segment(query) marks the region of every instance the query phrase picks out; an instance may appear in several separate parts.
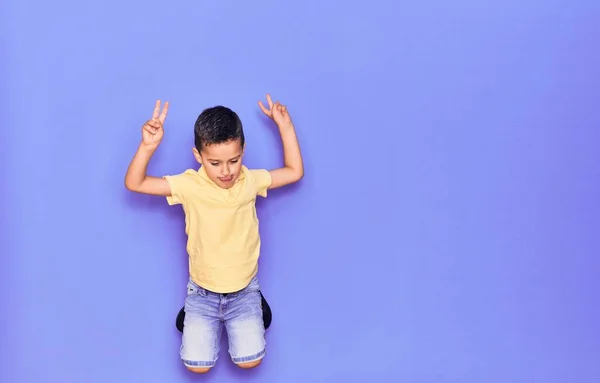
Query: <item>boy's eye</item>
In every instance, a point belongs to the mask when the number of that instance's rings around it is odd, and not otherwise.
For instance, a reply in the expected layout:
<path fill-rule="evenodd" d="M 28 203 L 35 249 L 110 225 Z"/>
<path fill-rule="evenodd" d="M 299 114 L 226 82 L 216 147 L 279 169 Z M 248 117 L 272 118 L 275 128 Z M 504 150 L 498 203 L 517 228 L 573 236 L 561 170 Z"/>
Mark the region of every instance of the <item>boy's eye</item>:
<path fill-rule="evenodd" d="M 211 165 L 216 166 L 218 166 L 218 163 L 211 163 Z"/>
<path fill-rule="evenodd" d="M 237 158 L 236 160 L 232 160 L 231 163 L 237 163 L 238 162 Z"/>

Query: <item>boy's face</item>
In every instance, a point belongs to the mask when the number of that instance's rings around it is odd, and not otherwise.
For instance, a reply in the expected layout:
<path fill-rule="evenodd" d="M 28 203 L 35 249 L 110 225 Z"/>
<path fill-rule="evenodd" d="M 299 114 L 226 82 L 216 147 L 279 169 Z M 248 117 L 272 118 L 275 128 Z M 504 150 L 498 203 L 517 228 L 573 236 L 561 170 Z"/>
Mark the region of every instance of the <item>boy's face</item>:
<path fill-rule="evenodd" d="M 195 147 L 193 151 L 196 159 L 204 168 L 209 178 L 222 188 L 227 189 L 233 186 L 240 175 L 242 163 L 243 150 L 239 139 L 225 143 L 208 145 L 203 147 L 200 154 Z"/>

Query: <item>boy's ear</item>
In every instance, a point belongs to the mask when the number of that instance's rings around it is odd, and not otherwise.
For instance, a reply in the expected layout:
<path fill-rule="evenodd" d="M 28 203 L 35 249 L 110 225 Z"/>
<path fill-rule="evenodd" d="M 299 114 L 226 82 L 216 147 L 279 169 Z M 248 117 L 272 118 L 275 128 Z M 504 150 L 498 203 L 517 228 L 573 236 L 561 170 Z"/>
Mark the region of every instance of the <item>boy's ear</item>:
<path fill-rule="evenodd" d="M 202 164 L 202 159 L 200 154 L 196 148 L 194 146 L 192 149 L 193 154 L 195 158 L 198 163 Z"/>

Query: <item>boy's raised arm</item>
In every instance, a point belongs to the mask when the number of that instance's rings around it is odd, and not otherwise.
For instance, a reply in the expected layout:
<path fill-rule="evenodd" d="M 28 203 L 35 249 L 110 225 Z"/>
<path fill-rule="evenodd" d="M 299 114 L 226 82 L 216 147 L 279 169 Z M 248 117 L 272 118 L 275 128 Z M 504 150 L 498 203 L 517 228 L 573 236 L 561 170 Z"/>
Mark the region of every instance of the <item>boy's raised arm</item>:
<path fill-rule="evenodd" d="M 170 196 L 171 192 L 169 184 L 165 178 L 149 176 L 146 173 L 148 164 L 152 156 L 158 147 L 164 135 L 163 125 L 167 115 L 168 109 L 168 101 L 165 104 L 161 114 L 160 109 L 160 100 L 157 100 L 152 118 L 145 123 L 142 128 L 142 140 L 128 168 L 125 178 L 125 185 L 128 190 L 135 192 L 146 194 L 162 196 Z"/>
<path fill-rule="evenodd" d="M 258 102 L 259 106 L 263 112 L 275 122 L 278 127 L 282 141 L 284 156 L 284 167 L 276 169 L 270 171 L 271 179 L 271 184 L 269 188 L 273 189 L 297 182 L 303 177 L 304 173 L 303 161 L 295 129 L 286 107 L 279 102 L 273 103 L 269 94 L 267 94 L 267 98 L 269 109 L 266 108 L 261 101 Z"/>

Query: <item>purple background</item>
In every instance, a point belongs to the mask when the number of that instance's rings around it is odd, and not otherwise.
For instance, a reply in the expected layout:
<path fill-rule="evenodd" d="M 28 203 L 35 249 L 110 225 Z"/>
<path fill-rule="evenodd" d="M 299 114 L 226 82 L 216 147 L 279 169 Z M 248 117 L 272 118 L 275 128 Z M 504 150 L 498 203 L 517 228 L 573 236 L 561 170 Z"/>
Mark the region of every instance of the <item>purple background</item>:
<path fill-rule="evenodd" d="M 516 383 L 600 382 L 600 238 L 599 173 L 600 4 L 596 1 L 521 0 L 475 1 L 233 1 L 44 1 L 6 0 L 1 4 L 2 52 L 1 197 L 2 225 L 0 381 L 25 383 L 306 382 Z M 197 114 L 205 107 L 223 103 L 235 109 L 244 121 L 248 139 L 247 166 L 272 168 L 283 163 L 277 131 L 262 118 L 256 103 L 268 91 L 288 105 L 296 124 L 307 168 L 301 184 L 274 192 L 258 205 L 264 246 L 260 272 L 263 289 L 274 311 L 267 358 L 259 369 L 244 372 L 231 365 L 224 342 L 219 365 L 205 377 L 186 372 L 178 358 L 180 337 L 173 320 L 183 302 L 187 270 L 182 211 L 160 198 L 135 195 L 124 190 L 124 174 L 140 138 L 140 125 L 150 117 L 156 97 L 171 101 L 164 142 L 148 169 L 155 175 L 174 174 L 194 165 L 192 127 Z"/>

